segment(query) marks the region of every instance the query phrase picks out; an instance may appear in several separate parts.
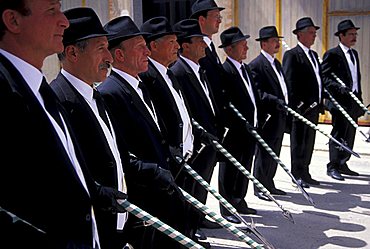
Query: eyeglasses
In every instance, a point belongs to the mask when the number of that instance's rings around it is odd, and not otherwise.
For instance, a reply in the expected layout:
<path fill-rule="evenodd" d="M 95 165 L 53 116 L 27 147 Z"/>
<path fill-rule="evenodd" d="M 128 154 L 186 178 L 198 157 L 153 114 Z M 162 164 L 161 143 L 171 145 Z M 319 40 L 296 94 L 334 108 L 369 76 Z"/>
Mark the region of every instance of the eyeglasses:
<path fill-rule="evenodd" d="M 206 17 L 214 18 L 218 20 L 222 20 L 223 18 L 223 16 L 222 16 L 218 14 L 219 15 L 209 15 Z"/>

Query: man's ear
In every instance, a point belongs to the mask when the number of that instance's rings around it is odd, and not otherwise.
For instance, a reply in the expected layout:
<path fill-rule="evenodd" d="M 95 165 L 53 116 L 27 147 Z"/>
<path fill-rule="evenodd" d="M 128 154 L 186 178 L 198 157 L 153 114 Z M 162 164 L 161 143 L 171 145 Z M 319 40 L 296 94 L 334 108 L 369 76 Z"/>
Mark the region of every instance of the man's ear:
<path fill-rule="evenodd" d="M 120 49 L 118 48 L 114 50 L 114 60 L 118 61 L 119 62 L 124 62 L 125 58 L 125 53 L 123 49 Z"/>
<path fill-rule="evenodd" d="M 66 59 L 70 61 L 74 61 L 73 62 L 77 61 L 78 57 L 79 51 L 77 47 L 73 45 L 69 45 L 65 47 L 65 51 Z"/>
<path fill-rule="evenodd" d="M 2 19 L 7 30 L 12 33 L 19 33 L 20 31 L 21 18 L 21 14 L 14 10 L 13 10 L 8 9 L 4 11 L 2 15 Z"/>

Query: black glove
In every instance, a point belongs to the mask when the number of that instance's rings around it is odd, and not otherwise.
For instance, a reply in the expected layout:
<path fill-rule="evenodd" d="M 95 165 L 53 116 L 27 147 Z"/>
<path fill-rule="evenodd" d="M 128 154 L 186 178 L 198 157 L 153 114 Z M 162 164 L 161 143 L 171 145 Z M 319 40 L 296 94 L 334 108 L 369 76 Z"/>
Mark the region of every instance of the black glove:
<path fill-rule="evenodd" d="M 113 188 L 99 185 L 97 186 L 98 194 L 97 199 L 96 201 L 98 206 L 103 210 L 112 212 L 113 214 L 118 213 L 125 213 L 126 211 L 118 202 L 118 200 L 126 200 L 128 195 Z"/>
<path fill-rule="evenodd" d="M 207 132 L 203 130 L 202 131 L 200 135 L 200 141 L 205 144 L 208 145 L 213 145 L 213 141 L 217 141 L 218 143 L 219 139 L 217 137 L 212 134 Z"/>
<path fill-rule="evenodd" d="M 166 192 L 170 195 L 172 195 L 177 187 L 177 186 L 173 177 L 170 171 L 162 168 L 160 167 L 158 167 L 154 180 L 160 190 L 168 191 Z"/>
<path fill-rule="evenodd" d="M 285 107 L 286 105 L 285 101 L 281 99 L 277 98 L 275 101 L 276 105 L 276 109 L 279 111 L 286 111 Z"/>
<path fill-rule="evenodd" d="M 346 86 L 340 86 L 338 90 L 339 90 L 339 93 L 343 95 L 347 94 L 353 90 Z"/>

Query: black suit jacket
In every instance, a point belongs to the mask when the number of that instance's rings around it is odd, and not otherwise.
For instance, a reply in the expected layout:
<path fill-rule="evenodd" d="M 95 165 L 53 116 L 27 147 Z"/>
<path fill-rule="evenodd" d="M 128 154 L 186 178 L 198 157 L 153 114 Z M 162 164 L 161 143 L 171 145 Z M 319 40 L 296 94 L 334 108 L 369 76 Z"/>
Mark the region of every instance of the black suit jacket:
<path fill-rule="evenodd" d="M 161 75 L 155 67 L 151 61 L 149 61 L 149 66 L 148 70 L 144 73 L 140 73 L 140 79 L 144 82 L 148 89 L 150 93 L 153 102 L 156 108 L 160 114 L 166 127 L 168 143 L 175 148 L 179 148 L 182 152 L 183 144 L 183 124 L 180 113 L 175 100 L 167 84 Z"/>
<path fill-rule="evenodd" d="M 83 97 L 60 72 L 56 79 L 51 82 L 51 86 L 69 115 L 71 122 L 81 149 L 93 178 L 102 185 L 108 186 L 118 190 L 117 169 L 117 165 L 103 131 L 95 115 L 90 107 Z M 117 215 L 99 210 L 96 210 L 97 224 L 98 224 L 100 240 L 102 247 L 106 246 L 112 248 L 112 236 L 116 233 L 117 219 Z M 128 157 L 124 154 L 122 158 Z"/>
<path fill-rule="evenodd" d="M 279 138 L 285 130 L 286 126 L 286 122 L 287 116 L 285 112 L 277 109 L 276 98 L 285 101 L 284 95 L 281 88 L 280 83 L 276 74 L 273 68 L 267 58 L 262 54 L 260 54 L 253 60 L 249 64 L 252 73 L 253 79 L 259 92 L 261 99 L 261 103 L 258 107 L 258 114 L 259 124 L 260 128 L 263 128 L 263 134 L 268 137 L 271 138 L 278 136 Z M 268 114 L 271 115 L 268 121 L 267 120 Z"/>
<path fill-rule="evenodd" d="M 87 246 L 92 246 L 92 230 L 91 211 L 92 199 L 96 194 L 93 187 L 94 183 L 88 175 L 87 170 L 76 143 L 74 143 L 76 152 L 87 183 L 89 188 L 90 196 L 84 188 L 57 134 L 46 113 L 27 84 L 14 66 L 4 57 L 0 55 L 0 61 L 5 69 L 0 71 L 0 99 L 2 120 L 0 124 L 2 149 L 0 155 L 3 161 L 0 176 L 0 206 L 31 223 L 47 233 L 48 238 L 55 239 L 60 248 L 65 248 L 67 244 L 74 244 L 81 249 L 83 244 Z M 0 223 L 1 231 L 7 231 L 1 238 L 10 239 L 13 247 L 21 248 L 22 242 L 28 246 L 33 245 L 38 248 L 42 248 L 43 244 L 36 241 L 36 236 L 29 237 L 18 230 L 14 231 L 11 226 L 6 228 L 6 224 Z M 63 116 L 73 140 L 74 138 L 72 131 L 68 125 L 67 115 Z M 46 246 L 44 248 L 56 248 L 55 244 Z M 11 80 L 4 76 L 6 74 L 10 75 Z M 12 232 L 20 232 L 13 235 Z"/>
<path fill-rule="evenodd" d="M 298 44 L 297 46 L 285 52 L 283 59 L 283 70 L 285 75 L 286 83 L 288 88 L 290 105 L 295 111 L 298 105 L 303 101 L 303 105 L 300 107 L 300 111 L 304 112 L 309 106 L 315 102 L 317 103 L 317 107 L 322 113 L 323 109 L 322 100 L 324 97 L 323 84 L 322 82 L 321 89 L 322 97 L 319 102 L 319 88 L 315 74 L 311 64 L 304 51 Z M 317 52 L 313 51 L 317 63 L 319 62 Z M 319 65 L 319 73 L 322 80 L 322 73 L 320 63 Z"/>
<path fill-rule="evenodd" d="M 347 60 L 344 53 L 339 45 L 338 46 L 329 50 L 325 53 L 322 65 L 323 71 L 324 83 L 326 87 L 333 96 L 339 103 L 350 115 L 356 119 L 364 114 L 363 110 L 360 107 L 352 98 L 349 94 L 340 94 L 339 89 L 340 85 L 331 74 L 332 72 L 338 77 L 345 83 L 348 88 L 352 89 L 353 83 L 351 74 Z M 358 84 L 358 91 L 356 95 L 362 102 L 361 78 L 360 67 L 360 63 L 357 50 L 352 49 L 354 55 L 357 63 L 357 68 L 358 76 L 357 74 Z M 332 102 L 328 100 L 328 107 L 329 111 L 336 108 Z"/>
<path fill-rule="evenodd" d="M 189 108 L 190 115 L 208 132 L 218 137 L 221 137 L 222 130 L 221 130 L 219 125 L 220 121 L 219 110 L 214 98 L 210 85 L 207 79 L 206 80 L 215 114 L 213 112 L 210 104 L 198 80 L 193 71 L 187 63 L 180 57 L 170 69 L 173 73 L 178 81 L 184 94 L 183 95 Z M 198 130 L 194 128 L 195 141 L 194 142 L 194 150 L 198 150 L 200 146 L 200 134 Z"/>
<path fill-rule="evenodd" d="M 228 98 L 228 101 L 232 103 L 249 123 L 252 127 L 254 124 L 254 106 L 247 89 L 237 69 L 233 63 L 228 59 L 226 59 L 223 65 L 224 69 L 227 74 L 228 79 L 228 83 L 226 87 L 226 94 Z M 229 127 L 229 131 L 225 139 L 225 145 L 229 144 L 232 146 L 245 145 L 246 143 L 253 144 L 255 143 L 254 139 L 247 130 L 246 127 L 245 122 L 240 119 L 234 112 L 231 108 L 228 108 L 227 115 L 227 127 Z M 252 74 L 248 66 L 244 63 L 253 91 L 257 108 L 260 104 L 260 98 L 253 79 Z M 258 108 L 257 113 L 258 115 Z"/>

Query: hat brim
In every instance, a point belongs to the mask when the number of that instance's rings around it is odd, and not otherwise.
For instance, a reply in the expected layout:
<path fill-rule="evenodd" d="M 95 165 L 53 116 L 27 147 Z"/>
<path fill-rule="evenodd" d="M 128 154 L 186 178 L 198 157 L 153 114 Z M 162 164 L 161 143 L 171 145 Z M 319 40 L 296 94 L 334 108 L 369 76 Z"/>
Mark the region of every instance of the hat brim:
<path fill-rule="evenodd" d="M 292 31 L 294 33 L 292 34 L 297 34 L 298 32 L 299 31 L 307 27 L 313 27 L 311 26 L 306 26 L 299 29 L 296 29 Z M 312 26 L 317 30 L 321 28 L 317 26 Z"/>
<path fill-rule="evenodd" d="M 339 36 L 340 32 L 341 34 L 342 32 L 347 30 L 350 29 L 354 28 L 354 29 L 358 30 L 361 28 L 357 27 L 352 27 L 350 28 L 338 31 L 334 33 L 335 36 Z"/>
<path fill-rule="evenodd" d="M 165 32 L 157 34 L 151 34 L 145 37 L 145 40 L 148 42 L 152 41 L 161 37 L 168 35 L 176 35 L 176 36 L 181 34 L 184 32 L 176 31 L 168 31 L 170 32 Z"/>
<path fill-rule="evenodd" d="M 83 37 L 81 37 L 72 41 L 68 41 L 64 43 L 64 46 L 68 46 L 84 40 L 100 37 L 105 36 L 108 38 L 108 37 L 113 34 L 105 33 L 101 33 L 97 34 L 91 34 L 87 36 Z"/>
<path fill-rule="evenodd" d="M 151 33 L 143 32 L 139 32 L 137 33 L 125 35 L 121 35 L 116 37 L 112 37 L 113 35 L 111 37 L 110 39 L 108 36 L 109 48 L 111 48 L 120 43 L 123 41 L 130 39 L 137 36 L 143 36 L 145 40 L 145 38 Z"/>
<path fill-rule="evenodd" d="M 249 37 L 250 39 L 250 35 L 244 35 L 244 36 L 232 41 L 231 43 L 226 44 L 222 44 L 219 46 L 217 47 L 219 48 L 223 48 L 231 45 L 237 42 L 248 39 Z"/>
<path fill-rule="evenodd" d="M 220 7 L 211 7 L 213 8 L 208 8 L 199 10 L 190 15 L 189 19 L 190 18 L 191 19 L 195 17 L 200 13 L 202 12 L 214 10 L 218 9 L 220 11 L 224 10 L 226 8 Z"/>
<path fill-rule="evenodd" d="M 257 41 L 266 40 L 270 38 L 285 38 L 282 36 L 271 36 L 269 37 L 264 37 L 256 38 L 255 40 Z"/>

